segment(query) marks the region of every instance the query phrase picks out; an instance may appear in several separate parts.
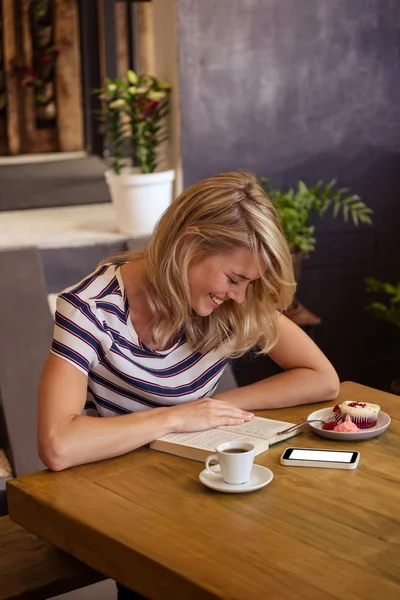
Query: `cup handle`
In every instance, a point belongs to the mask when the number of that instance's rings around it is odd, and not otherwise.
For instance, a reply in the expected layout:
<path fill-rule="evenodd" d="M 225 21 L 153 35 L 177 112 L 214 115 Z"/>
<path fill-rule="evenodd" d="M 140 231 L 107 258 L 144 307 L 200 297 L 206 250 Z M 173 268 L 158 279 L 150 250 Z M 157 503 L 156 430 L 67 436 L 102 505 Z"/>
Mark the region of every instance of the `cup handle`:
<path fill-rule="evenodd" d="M 217 455 L 214 454 L 207 457 L 205 464 L 207 472 L 213 475 L 214 475 L 218 474 L 210 468 L 210 463 L 211 461 L 215 461 L 217 465 L 219 462 Z"/>

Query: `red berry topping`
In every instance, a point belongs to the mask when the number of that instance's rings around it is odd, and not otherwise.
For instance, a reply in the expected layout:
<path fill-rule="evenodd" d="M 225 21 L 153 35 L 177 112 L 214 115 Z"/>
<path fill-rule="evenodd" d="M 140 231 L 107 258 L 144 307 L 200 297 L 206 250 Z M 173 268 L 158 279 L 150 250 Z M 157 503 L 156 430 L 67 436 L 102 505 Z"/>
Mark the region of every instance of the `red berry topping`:
<path fill-rule="evenodd" d="M 352 402 L 348 404 L 348 406 L 353 407 L 359 407 L 357 406 L 364 408 L 366 405 L 366 403 L 354 402 Z"/>
<path fill-rule="evenodd" d="M 335 420 L 334 422 L 330 422 L 323 425 L 322 428 L 324 430 L 333 430 L 336 425 L 338 424 Z"/>

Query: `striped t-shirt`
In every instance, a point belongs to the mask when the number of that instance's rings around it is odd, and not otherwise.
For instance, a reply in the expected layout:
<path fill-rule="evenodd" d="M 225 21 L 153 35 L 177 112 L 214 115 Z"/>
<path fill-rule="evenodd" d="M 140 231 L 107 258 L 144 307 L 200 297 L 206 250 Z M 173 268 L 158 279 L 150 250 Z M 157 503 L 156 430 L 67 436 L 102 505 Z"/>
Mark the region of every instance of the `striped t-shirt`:
<path fill-rule="evenodd" d="M 193 352 L 183 336 L 173 347 L 164 351 L 153 351 L 141 343 L 131 322 L 128 305 L 119 266 L 113 263 L 101 266 L 78 284 L 63 291 L 58 297 L 53 341 L 51 349 L 52 353 L 66 360 L 88 376 L 88 395 L 85 409 L 95 409 L 99 416 L 120 415 L 156 407 L 169 406 L 209 396 L 214 392 L 227 361 L 222 348 L 205 354 Z"/>

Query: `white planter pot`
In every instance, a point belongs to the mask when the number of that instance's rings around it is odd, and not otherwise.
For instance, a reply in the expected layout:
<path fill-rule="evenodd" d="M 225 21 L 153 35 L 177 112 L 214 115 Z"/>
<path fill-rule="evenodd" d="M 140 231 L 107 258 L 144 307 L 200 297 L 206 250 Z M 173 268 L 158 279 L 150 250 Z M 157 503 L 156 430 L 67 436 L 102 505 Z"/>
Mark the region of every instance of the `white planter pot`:
<path fill-rule="evenodd" d="M 133 172 L 133 169 L 125 169 L 118 175 L 110 170 L 106 171 L 105 178 L 109 188 L 112 201 L 115 207 L 118 227 L 121 232 L 136 236 L 151 234 L 158 220 L 171 203 L 172 197 L 172 188 L 175 175 L 174 170 L 146 174 Z"/>

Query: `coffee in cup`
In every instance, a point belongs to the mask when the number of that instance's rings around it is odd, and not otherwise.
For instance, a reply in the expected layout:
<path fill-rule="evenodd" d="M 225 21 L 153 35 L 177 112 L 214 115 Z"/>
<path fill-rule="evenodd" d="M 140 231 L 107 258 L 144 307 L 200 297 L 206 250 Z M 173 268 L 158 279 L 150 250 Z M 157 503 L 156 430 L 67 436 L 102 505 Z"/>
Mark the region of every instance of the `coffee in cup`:
<path fill-rule="evenodd" d="M 206 460 L 206 469 L 211 474 L 216 475 L 215 471 L 210 468 L 210 462 L 219 463 L 222 478 L 226 483 L 235 485 L 247 483 L 250 478 L 254 459 L 255 449 L 254 445 L 247 442 L 233 441 L 219 444 L 216 449 L 216 454 L 208 456 Z"/>

